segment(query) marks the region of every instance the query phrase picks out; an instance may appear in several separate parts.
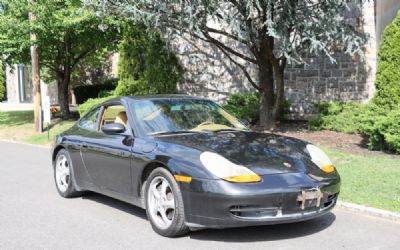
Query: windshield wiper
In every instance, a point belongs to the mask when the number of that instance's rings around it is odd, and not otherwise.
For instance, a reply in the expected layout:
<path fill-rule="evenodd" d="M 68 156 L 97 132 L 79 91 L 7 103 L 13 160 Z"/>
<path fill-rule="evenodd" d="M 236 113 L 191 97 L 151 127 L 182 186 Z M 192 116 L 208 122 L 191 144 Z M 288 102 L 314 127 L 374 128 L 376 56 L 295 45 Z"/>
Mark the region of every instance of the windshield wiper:
<path fill-rule="evenodd" d="M 198 133 L 197 131 L 181 130 L 175 130 L 173 131 L 161 131 L 148 134 L 151 135 L 160 135 L 177 134 L 183 134 L 194 133 Z"/>
<path fill-rule="evenodd" d="M 210 130 L 204 130 L 202 131 L 211 132 L 218 132 L 233 131 L 237 131 L 235 132 L 242 131 L 247 131 L 245 130 L 235 129 L 231 128 L 233 129 L 224 129 Z"/>

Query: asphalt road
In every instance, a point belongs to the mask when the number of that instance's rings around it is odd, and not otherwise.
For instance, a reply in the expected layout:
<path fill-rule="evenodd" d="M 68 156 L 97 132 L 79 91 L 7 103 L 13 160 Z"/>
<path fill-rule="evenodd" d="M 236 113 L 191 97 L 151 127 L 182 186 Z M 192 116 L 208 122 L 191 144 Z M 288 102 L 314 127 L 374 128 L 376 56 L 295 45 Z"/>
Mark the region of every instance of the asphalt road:
<path fill-rule="evenodd" d="M 163 238 L 152 231 L 144 210 L 104 196 L 92 193 L 82 198 L 66 199 L 60 197 L 54 186 L 49 149 L 0 141 L 0 249 L 160 249 L 273 249 L 400 249 L 400 224 L 336 209 L 321 218 L 302 223 L 234 229 L 197 231 L 176 239 Z"/>

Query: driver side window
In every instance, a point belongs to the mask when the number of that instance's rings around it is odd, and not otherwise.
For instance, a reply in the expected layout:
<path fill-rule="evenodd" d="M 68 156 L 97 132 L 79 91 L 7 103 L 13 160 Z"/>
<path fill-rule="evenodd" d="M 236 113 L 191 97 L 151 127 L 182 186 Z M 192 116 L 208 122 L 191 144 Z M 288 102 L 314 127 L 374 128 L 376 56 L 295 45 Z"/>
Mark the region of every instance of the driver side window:
<path fill-rule="evenodd" d="M 86 115 L 80 120 L 78 124 L 81 128 L 94 131 L 97 130 L 97 121 L 100 109 L 100 107 L 92 111 Z"/>
<path fill-rule="evenodd" d="M 100 125 L 100 127 L 106 124 L 118 123 L 124 125 L 127 131 L 128 130 L 129 132 L 129 124 L 127 114 L 125 109 L 123 105 L 111 105 L 113 106 L 109 106 L 105 107 L 101 120 Z"/>

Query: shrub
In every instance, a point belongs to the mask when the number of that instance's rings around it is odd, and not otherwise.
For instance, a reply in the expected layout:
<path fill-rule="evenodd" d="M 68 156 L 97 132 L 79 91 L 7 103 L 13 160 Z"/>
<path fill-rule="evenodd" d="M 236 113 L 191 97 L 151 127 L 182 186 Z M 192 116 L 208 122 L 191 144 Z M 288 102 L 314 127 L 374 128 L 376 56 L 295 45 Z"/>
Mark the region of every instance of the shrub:
<path fill-rule="evenodd" d="M 93 107 L 114 97 L 112 96 L 107 96 L 109 97 L 95 98 L 91 98 L 87 100 L 82 104 L 78 106 L 78 111 L 81 117 L 84 115 Z"/>
<path fill-rule="evenodd" d="M 380 106 L 384 106 L 390 109 L 398 107 L 400 104 L 400 15 L 398 15 L 391 24 L 386 27 L 383 33 L 378 54 L 378 65 L 376 81 L 376 93 L 373 99 L 373 103 Z"/>
<path fill-rule="evenodd" d="M 358 103 L 352 102 L 347 103 L 343 102 L 320 102 L 313 105 L 317 109 L 318 115 L 314 118 L 309 123 L 310 128 L 314 130 L 319 130 L 324 129 L 331 130 L 339 132 L 352 133 L 357 133 L 359 130 L 361 116 L 366 110 L 366 106 Z"/>
<path fill-rule="evenodd" d="M 239 119 L 246 119 L 249 123 L 253 125 L 259 121 L 259 116 L 260 98 L 258 93 L 237 93 L 230 95 L 224 107 L 225 109 L 234 115 Z"/>
<path fill-rule="evenodd" d="M 359 117 L 361 117 L 360 121 L 359 132 L 368 136 L 369 140 L 368 145 L 370 149 L 378 150 L 387 149 L 396 153 L 400 153 L 400 107 L 392 110 L 385 109 L 384 107 L 371 104 L 372 105 L 368 105 L 368 109 Z"/>
<path fill-rule="evenodd" d="M 84 85 L 78 86 L 74 88 L 74 92 L 76 97 L 77 104 L 81 104 L 85 102 L 87 100 L 91 98 L 96 98 L 100 96 L 100 93 L 104 98 L 104 92 L 108 91 L 108 93 L 110 93 L 114 91 L 117 85 L 118 81 L 117 79 L 110 79 L 105 81 L 101 84 L 88 85 Z"/>
<path fill-rule="evenodd" d="M 367 104 L 368 105 L 350 102 L 348 103 L 339 102 L 329 103 L 324 102 L 315 104 L 318 111 L 317 117 L 310 121 L 309 125 L 312 129 L 317 130 L 324 129 L 348 133 L 360 133 L 368 136 L 369 141 L 368 145 L 370 149 L 378 150 L 387 149 L 394 152 L 400 153 L 400 107 L 390 110 L 383 106 L 379 106 L 373 103 Z"/>
<path fill-rule="evenodd" d="M 148 33 L 144 25 L 138 25 L 126 24 L 123 33 L 123 39 L 119 46 L 120 57 L 118 67 L 119 84 L 115 91 L 116 96 L 125 95 L 167 94 L 177 92 L 176 85 L 182 77 L 183 71 L 175 54 L 168 50 L 164 41 L 158 32 Z"/>

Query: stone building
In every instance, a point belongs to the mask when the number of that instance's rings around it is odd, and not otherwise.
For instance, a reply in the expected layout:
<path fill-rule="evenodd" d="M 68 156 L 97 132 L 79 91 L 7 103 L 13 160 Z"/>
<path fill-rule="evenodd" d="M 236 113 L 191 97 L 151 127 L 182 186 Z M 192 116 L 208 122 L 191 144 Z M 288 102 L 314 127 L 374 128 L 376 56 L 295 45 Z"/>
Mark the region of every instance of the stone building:
<path fill-rule="evenodd" d="M 314 112 L 312 102 L 333 100 L 366 102 L 373 96 L 375 89 L 374 85 L 377 60 L 377 50 L 383 30 L 394 18 L 400 8 L 400 0 L 375 0 L 365 2 L 361 10 L 350 11 L 347 18 L 361 30 L 369 35 L 369 39 L 365 49 L 365 61 L 357 57 L 353 58 L 339 51 L 334 53 L 337 63 L 333 65 L 327 57 L 309 57 L 305 59 L 306 63 L 301 65 L 288 65 L 285 74 L 285 88 L 286 98 L 291 105 L 291 111 L 295 118 L 305 118 Z M 254 91 L 240 69 L 234 65 L 213 45 L 187 37 L 185 38 L 177 38 L 173 43 L 173 47 L 177 52 L 186 70 L 183 83 L 179 85 L 180 92 L 207 97 L 223 102 L 230 93 Z M 257 73 L 253 70 L 252 74 Z"/>

